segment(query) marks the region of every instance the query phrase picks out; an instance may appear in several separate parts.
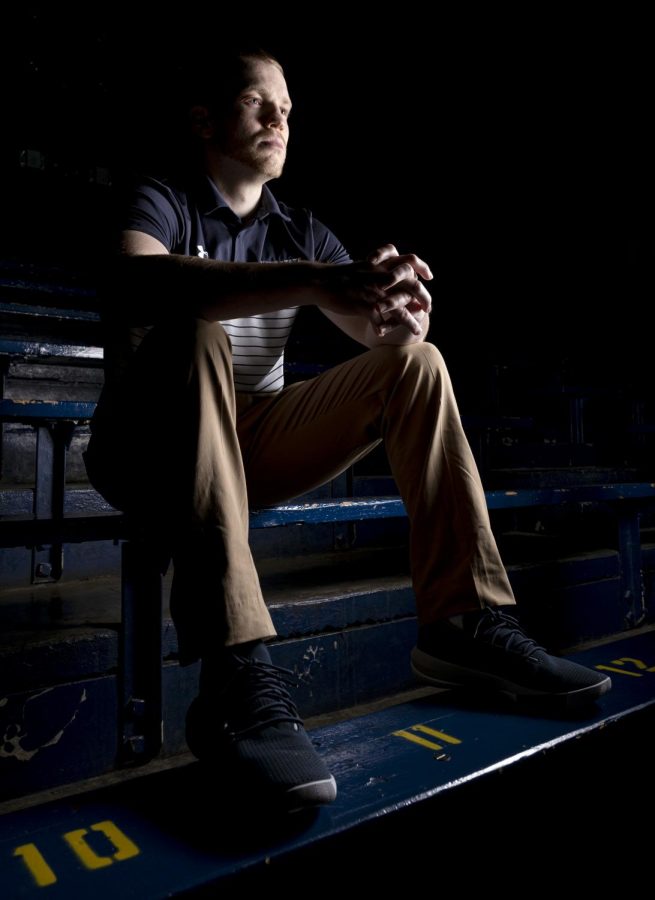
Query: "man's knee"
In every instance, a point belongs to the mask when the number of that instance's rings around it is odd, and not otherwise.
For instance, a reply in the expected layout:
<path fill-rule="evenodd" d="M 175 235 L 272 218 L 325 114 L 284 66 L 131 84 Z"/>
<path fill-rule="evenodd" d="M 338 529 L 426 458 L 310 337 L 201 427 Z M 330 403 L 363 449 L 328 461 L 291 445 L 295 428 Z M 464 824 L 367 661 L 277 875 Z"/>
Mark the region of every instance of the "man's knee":
<path fill-rule="evenodd" d="M 177 338 L 171 358 L 171 366 L 180 365 L 180 371 L 188 372 L 188 367 L 205 369 L 207 367 L 225 372 L 232 378 L 232 345 L 229 337 L 224 328 L 219 322 L 206 320 L 201 318 L 191 318 L 184 322 L 178 323 Z"/>
<path fill-rule="evenodd" d="M 427 370 L 436 376 L 439 372 L 447 372 L 447 366 L 441 353 L 435 345 L 425 341 L 415 343 L 399 345 L 384 345 L 379 348 L 386 356 L 392 358 L 400 373 L 404 374 L 408 372 L 420 370 Z"/>
<path fill-rule="evenodd" d="M 232 353 L 232 347 L 230 339 L 225 329 L 220 322 L 214 321 L 210 321 L 200 318 L 195 318 L 191 320 L 191 325 L 190 329 L 196 346 L 209 348 L 214 347 L 218 347 L 224 352 Z"/>
<path fill-rule="evenodd" d="M 416 364 L 421 365 L 429 364 L 435 367 L 445 367 L 445 362 L 441 353 L 435 345 L 426 341 L 422 341 L 415 343 L 403 345 L 398 349 L 403 350 L 409 358 L 416 361 Z"/>
<path fill-rule="evenodd" d="M 200 351 L 218 349 L 223 353 L 231 354 L 232 350 L 230 339 L 222 325 L 218 322 L 192 317 L 188 317 L 162 323 L 153 327 L 143 341 L 137 353 L 139 358 L 147 358 L 148 362 L 158 357 L 171 362 L 179 360 L 188 355 L 194 356 Z"/>

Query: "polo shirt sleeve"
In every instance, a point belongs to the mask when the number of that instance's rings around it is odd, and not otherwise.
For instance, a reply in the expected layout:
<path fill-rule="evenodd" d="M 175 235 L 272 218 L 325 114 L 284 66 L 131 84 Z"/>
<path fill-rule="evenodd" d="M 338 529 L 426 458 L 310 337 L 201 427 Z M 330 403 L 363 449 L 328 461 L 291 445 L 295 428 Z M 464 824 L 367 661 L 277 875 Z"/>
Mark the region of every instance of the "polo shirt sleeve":
<path fill-rule="evenodd" d="M 322 223 L 314 218 L 312 223 L 314 234 L 315 262 L 329 263 L 341 265 L 351 263 L 352 261 L 348 253 L 342 244 L 334 234 Z"/>
<path fill-rule="evenodd" d="M 171 252 L 182 243 L 184 224 L 184 217 L 179 200 L 173 191 L 165 183 L 149 177 L 140 182 L 135 188 L 122 220 L 122 229 L 139 231 L 147 234 L 159 241 Z"/>

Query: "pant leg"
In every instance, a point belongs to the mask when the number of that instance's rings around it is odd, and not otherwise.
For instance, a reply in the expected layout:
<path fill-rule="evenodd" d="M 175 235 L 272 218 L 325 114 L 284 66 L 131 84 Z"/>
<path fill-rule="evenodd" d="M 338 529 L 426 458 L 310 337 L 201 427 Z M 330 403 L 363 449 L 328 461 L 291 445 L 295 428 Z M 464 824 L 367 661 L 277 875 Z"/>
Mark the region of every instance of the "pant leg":
<path fill-rule="evenodd" d="M 91 478 L 108 500 L 129 513 L 170 546 L 175 566 L 170 608 L 177 629 L 181 662 L 190 662 L 219 646 L 276 635 L 263 598 L 248 542 L 248 500 L 240 448 L 236 431 L 236 410 L 230 341 L 221 325 L 200 319 L 177 322 L 174 327 L 155 327 L 141 343 L 121 390 L 100 402 L 86 459 Z"/>
<path fill-rule="evenodd" d="M 426 623 L 486 605 L 514 605 L 514 597 L 491 530 L 483 488 L 462 426 L 446 364 L 434 344 L 421 343 L 402 346 L 383 346 L 363 354 L 307 382 L 291 385 L 278 395 L 256 405 L 238 420 L 251 505 L 268 505 L 299 494 L 329 480 L 384 439 L 389 462 L 409 515 L 412 577 L 420 623 Z"/>

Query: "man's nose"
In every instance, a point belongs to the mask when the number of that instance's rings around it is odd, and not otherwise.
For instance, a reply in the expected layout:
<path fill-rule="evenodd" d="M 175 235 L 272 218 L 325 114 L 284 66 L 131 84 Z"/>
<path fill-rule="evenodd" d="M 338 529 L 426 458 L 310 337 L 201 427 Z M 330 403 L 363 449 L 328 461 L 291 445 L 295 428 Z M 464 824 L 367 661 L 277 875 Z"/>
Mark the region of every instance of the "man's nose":
<path fill-rule="evenodd" d="M 270 127 L 279 127 L 284 125 L 285 119 L 281 111 L 277 107 L 272 107 L 267 111 L 266 124 Z"/>

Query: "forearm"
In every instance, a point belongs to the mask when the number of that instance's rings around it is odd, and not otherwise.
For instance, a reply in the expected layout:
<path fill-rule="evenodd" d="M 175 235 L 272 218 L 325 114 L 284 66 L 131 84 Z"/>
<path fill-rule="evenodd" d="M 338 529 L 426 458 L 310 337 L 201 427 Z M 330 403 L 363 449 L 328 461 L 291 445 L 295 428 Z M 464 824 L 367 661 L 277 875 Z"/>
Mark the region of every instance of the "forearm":
<path fill-rule="evenodd" d="M 108 280 L 108 312 L 129 318 L 133 324 L 152 324 L 179 308 L 211 321 L 223 320 L 269 312 L 289 307 L 315 304 L 321 298 L 327 270 L 333 267 L 311 262 L 285 263 L 230 263 L 173 254 L 121 256 L 112 268 Z"/>

